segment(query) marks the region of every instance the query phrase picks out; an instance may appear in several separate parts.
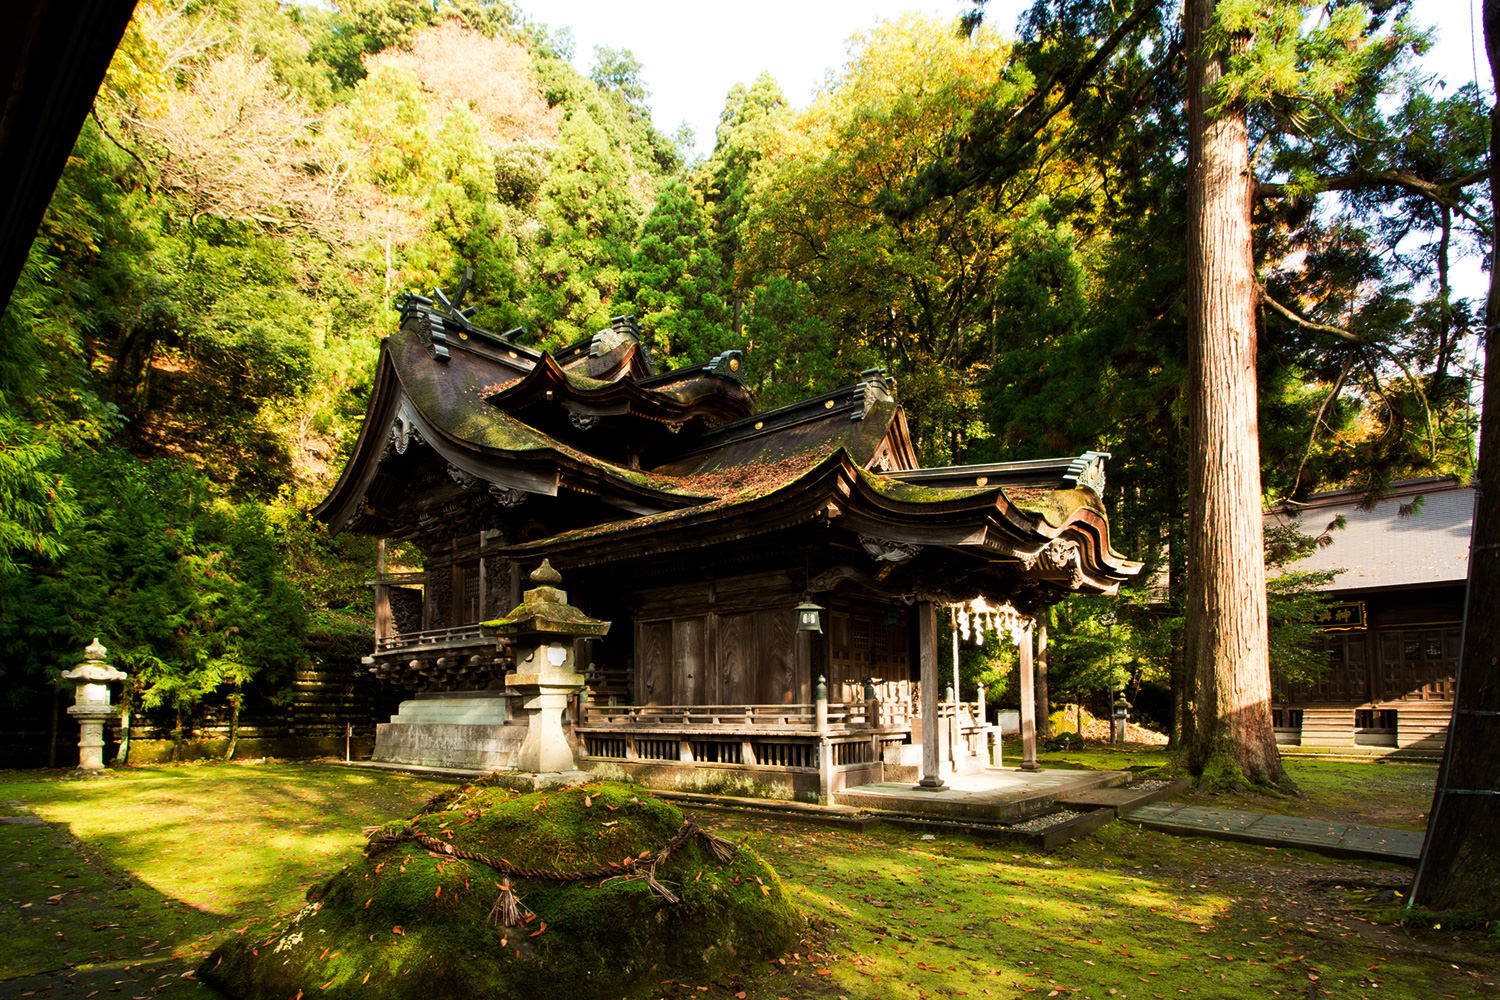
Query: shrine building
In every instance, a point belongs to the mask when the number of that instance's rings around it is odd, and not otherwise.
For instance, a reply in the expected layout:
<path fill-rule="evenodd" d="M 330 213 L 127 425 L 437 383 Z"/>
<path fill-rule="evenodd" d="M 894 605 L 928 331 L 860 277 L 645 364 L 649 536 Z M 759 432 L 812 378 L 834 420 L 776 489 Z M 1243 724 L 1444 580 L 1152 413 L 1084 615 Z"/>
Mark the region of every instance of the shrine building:
<path fill-rule="evenodd" d="M 482 623 L 501 618 L 522 602 L 529 575 L 546 560 L 561 576 L 567 603 L 610 626 L 605 634 L 569 640 L 582 687 L 564 712 L 564 727 L 579 766 L 685 787 L 738 778 L 791 796 L 828 798 L 834 790 L 871 781 L 909 779 L 938 788 L 947 773 L 988 764 L 995 734 L 977 704 L 958 702 L 937 621 L 950 608 L 983 609 L 1021 642 L 1023 731 L 1031 735 L 1031 616 L 1070 593 L 1111 594 L 1141 567 L 1112 550 L 1103 496 L 1105 455 L 1091 452 L 1058 459 L 921 469 L 890 377 L 868 370 L 849 386 L 757 413 L 736 350 L 678 370 L 658 372 L 632 316 L 552 354 L 480 328 L 440 293 L 405 298 L 400 329 L 384 341 L 364 424 L 343 475 L 315 513 L 333 529 L 381 538 L 375 586 L 376 646 L 366 662 L 376 676 L 410 694 L 395 718 L 378 727 L 376 760 L 479 769 L 514 767 L 532 701 L 514 685 L 516 649 Z M 1033 737 L 1022 763 L 1035 767 Z"/>
<path fill-rule="evenodd" d="M 1433 477 L 1396 482 L 1373 504 L 1361 490 L 1333 490 L 1314 494 L 1304 503 L 1282 506 L 1267 514 L 1267 523 L 1291 524 L 1326 543 L 1289 568 L 1298 571 L 1330 571 L 1338 574 L 1319 591 L 1331 600 L 1318 621 L 1329 660 L 1328 671 L 1312 683 L 1288 684 L 1272 665 L 1273 715 L 1280 744 L 1323 749 L 1438 753 L 1444 745 L 1452 712 L 1461 638 L 1475 489 L 1453 478 Z"/>

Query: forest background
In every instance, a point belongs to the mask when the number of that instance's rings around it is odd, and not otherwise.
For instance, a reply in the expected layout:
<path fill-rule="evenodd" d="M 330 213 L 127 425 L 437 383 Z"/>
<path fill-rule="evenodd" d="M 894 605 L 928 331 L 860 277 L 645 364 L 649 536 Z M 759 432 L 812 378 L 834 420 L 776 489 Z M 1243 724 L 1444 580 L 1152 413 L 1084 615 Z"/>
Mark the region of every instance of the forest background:
<path fill-rule="evenodd" d="M 1174 714 L 1165 692 L 1181 688 L 1181 599 L 1187 498 L 1184 58 L 1173 6 L 1142 4 L 1128 17 L 1101 4 L 1042 0 L 1022 22 L 1018 37 L 915 17 L 883 24 L 852 42 L 850 60 L 806 110 L 792 108 L 768 75 L 729 91 L 710 155 L 694 160 L 653 125 L 639 62 L 626 50 L 596 49 L 589 75 L 573 69 L 570 39 L 492 0 L 353 0 L 327 10 L 258 0 L 144 1 L 125 35 L 0 324 L 0 637 L 6 710 L 37 703 L 96 634 L 132 677 L 130 700 L 188 727 L 206 699 L 286 690 L 315 630 L 369 637 L 370 540 L 329 536 L 306 515 L 332 484 L 356 435 L 394 298 L 473 276 L 477 323 L 555 348 L 635 312 L 659 363 L 670 368 L 739 347 L 763 408 L 828 389 L 871 367 L 891 370 L 925 464 L 957 464 L 1108 450 L 1114 545 L 1149 566 L 1122 600 L 1076 598 L 1050 611 L 1053 700 L 1103 697 L 1123 686 L 1164 726 Z M 1472 471 L 1481 304 L 1455 291 L 1454 270 L 1488 253 L 1487 104 L 1475 87 L 1439 97 L 1414 62 L 1426 42 L 1401 3 L 1300 8 L 1298 17 L 1376 41 L 1373 57 L 1313 113 L 1269 90 L 1254 106 L 1261 463 L 1268 505 L 1337 484 L 1375 491 L 1395 477 Z M 1304 577 L 1281 581 L 1272 659 L 1285 677 L 1317 671 Z M 1003 684 L 1008 663 L 995 641 L 968 655 L 968 679 Z M 1285 564 L 1314 540 L 1275 537 L 1267 558 Z"/>

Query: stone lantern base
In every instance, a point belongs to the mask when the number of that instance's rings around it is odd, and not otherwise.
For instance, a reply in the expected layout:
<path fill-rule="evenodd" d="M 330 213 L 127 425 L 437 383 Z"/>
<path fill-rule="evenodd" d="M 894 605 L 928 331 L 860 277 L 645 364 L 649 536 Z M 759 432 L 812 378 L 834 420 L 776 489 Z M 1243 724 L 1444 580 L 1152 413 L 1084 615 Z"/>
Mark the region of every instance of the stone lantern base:
<path fill-rule="evenodd" d="M 80 728 L 78 769 L 88 771 L 103 770 L 104 726 L 118 711 L 113 705 L 74 705 L 67 708 L 67 712 L 79 722 Z"/>

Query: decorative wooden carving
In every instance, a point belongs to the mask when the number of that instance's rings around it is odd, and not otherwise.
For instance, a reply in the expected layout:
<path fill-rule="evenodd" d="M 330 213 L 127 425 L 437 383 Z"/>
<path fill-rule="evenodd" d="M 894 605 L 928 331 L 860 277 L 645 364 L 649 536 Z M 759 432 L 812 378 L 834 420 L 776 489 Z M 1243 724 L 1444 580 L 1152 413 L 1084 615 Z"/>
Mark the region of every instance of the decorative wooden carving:
<path fill-rule="evenodd" d="M 859 537 L 859 542 L 866 553 L 878 562 L 895 563 L 902 563 L 909 560 L 922 550 L 920 545 L 883 538 L 877 536 L 861 533 Z"/>
<path fill-rule="evenodd" d="M 490 496 L 502 507 L 511 508 L 519 506 L 526 498 L 528 492 L 524 490 L 491 484 L 489 488 Z"/>

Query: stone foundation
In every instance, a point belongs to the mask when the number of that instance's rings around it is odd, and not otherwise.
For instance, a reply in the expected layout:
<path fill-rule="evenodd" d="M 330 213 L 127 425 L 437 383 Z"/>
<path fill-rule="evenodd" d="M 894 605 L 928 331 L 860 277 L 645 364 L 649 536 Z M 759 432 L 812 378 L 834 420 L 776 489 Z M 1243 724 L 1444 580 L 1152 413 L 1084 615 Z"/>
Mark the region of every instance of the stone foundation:
<path fill-rule="evenodd" d="M 380 762 L 493 771 L 513 768 L 527 733 L 526 722 L 511 720 L 505 696 L 499 691 L 473 692 L 424 692 L 402 704 L 389 723 L 377 725 L 373 760 Z"/>

